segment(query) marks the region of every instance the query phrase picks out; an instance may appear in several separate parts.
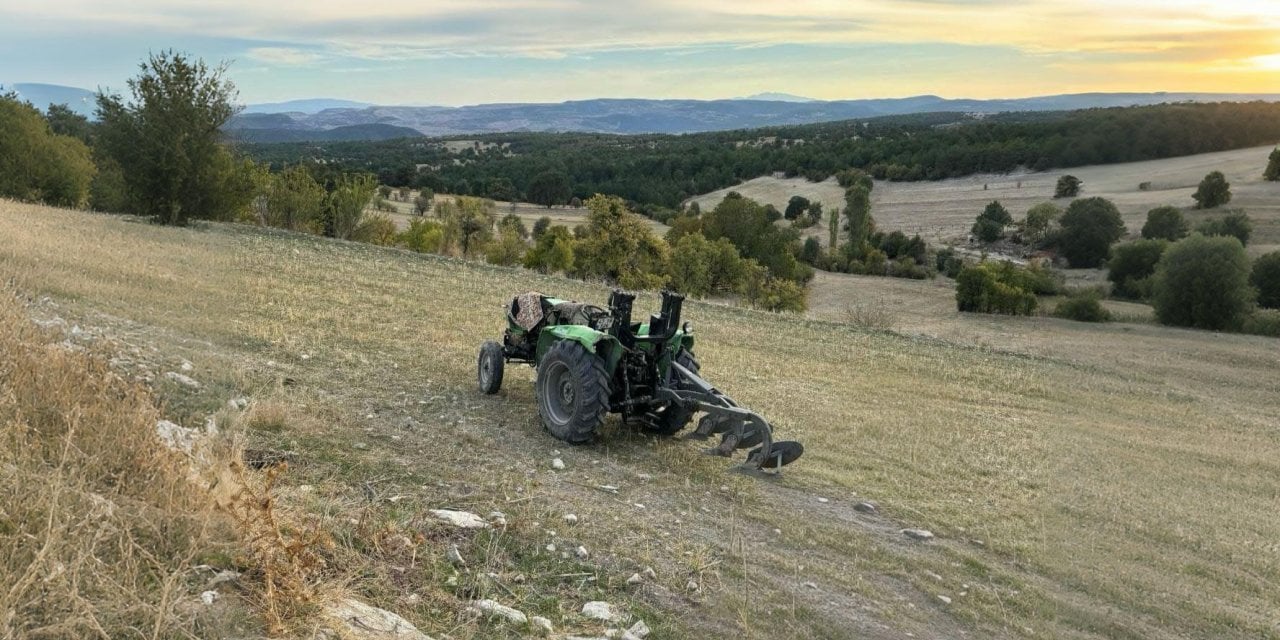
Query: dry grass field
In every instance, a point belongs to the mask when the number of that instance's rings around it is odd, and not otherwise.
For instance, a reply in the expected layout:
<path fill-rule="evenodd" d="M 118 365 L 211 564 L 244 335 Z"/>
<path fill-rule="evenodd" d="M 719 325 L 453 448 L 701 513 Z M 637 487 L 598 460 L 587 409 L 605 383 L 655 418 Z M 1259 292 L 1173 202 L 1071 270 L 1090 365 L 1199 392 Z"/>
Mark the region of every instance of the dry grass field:
<path fill-rule="evenodd" d="M 247 393 L 265 417 L 247 423 L 251 446 L 293 452 L 281 500 L 335 534 L 334 577 L 371 602 L 395 610 L 437 638 L 520 637 L 520 631 L 458 616 L 468 599 L 481 594 L 553 620 L 557 629 L 591 636 L 604 630 L 576 614 L 585 600 L 607 599 L 645 618 L 658 638 L 1280 638 L 1280 352 L 1274 339 L 1173 330 L 1140 323 L 1087 326 L 1042 318 L 958 318 L 938 283 L 877 282 L 838 276 L 815 292 L 813 317 L 776 315 L 705 303 L 687 303 L 705 375 L 732 396 L 770 418 L 782 436 L 803 441 L 809 453 L 772 482 L 732 473 L 725 460 L 701 456 L 692 442 L 641 437 L 611 422 L 598 444 L 571 448 L 550 438 L 538 424 L 529 369 L 510 369 L 501 395 L 481 396 L 474 386 L 476 348 L 502 330 L 501 306 L 512 293 L 530 289 L 602 302 L 604 286 L 442 258 L 234 225 L 164 228 L 129 219 L 0 202 L 0 276 L 30 296 L 29 314 L 85 328 L 107 345 L 140 350 L 170 418 L 193 427 L 230 397 Z M 467 535 L 428 525 L 425 509 L 503 510 L 510 525 L 502 530 Z M 852 317 L 843 300 L 877 300 L 893 312 L 879 324 Z M 198 391 L 166 383 L 158 373 L 191 361 Z M 470 565 L 458 575 L 441 558 L 454 543 Z M 916 542 L 899 533 L 905 527 L 930 529 L 934 541 Z M 628 586 L 626 578 L 651 565 L 657 578 Z M 385 531 L 403 532 L 411 552 L 391 545 Z M 579 545 L 591 550 L 586 561 L 558 554 Z M 876 214 L 887 227 L 893 211 L 884 204 Z M 855 509 L 862 500 L 879 505 L 873 514 Z"/>
<path fill-rule="evenodd" d="M 1249 251 L 1255 255 L 1280 248 L 1280 183 L 1262 181 L 1261 177 L 1272 147 L 1268 146 L 1169 159 L 1007 175 L 980 175 L 934 182 L 877 182 L 872 196 L 874 216 L 880 228 L 921 235 L 931 242 L 963 243 L 978 213 L 992 200 L 999 200 L 1018 219 L 1033 205 L 1050 199 L 1059 176 L 1073 174 L 1084 181 L 1082 197 L 1100 196 L 1113 200 L 1123 215 L 1130 232 L 1136 236 L 1145 220 L 1146 211 L 1166 203 L 1189 209 L 1194 203 L 1192 196 L 1200 180 L 1210 171 L 1221 170 L 1232 184 L 1233 200 L 1228 206 L 1245 210 L 1255 222 L 1254 239 Z M 816 184 L 800 178 L 762 177 L 694 198 L 704 210 L 715 206 L 730 190 L 782 209 L 793 194 L 822 202 L 825 211 L 843 207 L 843 189 L 832 179 Z M 826 225 L 817 225 L 806 232 L 826 241 Z M 1192 222 L 1221 213 L 1191 211 L 1187 215 Z M 1146 189 L 1139 188 L 1142 183 L 1150 183 Z"/>

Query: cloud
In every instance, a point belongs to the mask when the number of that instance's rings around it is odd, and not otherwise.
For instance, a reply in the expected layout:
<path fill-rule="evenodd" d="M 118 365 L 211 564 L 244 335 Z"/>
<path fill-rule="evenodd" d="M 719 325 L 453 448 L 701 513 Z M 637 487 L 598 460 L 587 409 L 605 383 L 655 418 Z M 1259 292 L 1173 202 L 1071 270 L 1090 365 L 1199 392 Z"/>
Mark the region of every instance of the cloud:
<path fill-rule="evenodd" d="M 259 61 L 279 65 L 304 65 L 316 62 L 324 58 L 320 54 L 295 48 L 285 47 L 252 47 L 245 52 L 248 57 Z"/>

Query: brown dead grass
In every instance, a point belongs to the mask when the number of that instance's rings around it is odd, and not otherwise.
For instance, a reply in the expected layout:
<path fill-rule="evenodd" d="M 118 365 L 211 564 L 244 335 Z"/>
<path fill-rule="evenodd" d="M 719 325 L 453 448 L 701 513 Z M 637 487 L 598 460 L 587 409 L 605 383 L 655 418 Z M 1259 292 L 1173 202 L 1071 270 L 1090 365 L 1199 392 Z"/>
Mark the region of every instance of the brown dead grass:
<path fill-rule="evenodd" d="M 57 340 L 60 336 L 39 330 L 26 317 L 10 290 L 0 290 L 0 638 L 151 638 L 198 637 L 218 627 L 217 621 L 202 617 L 195 599 L 205 575 L 195 568 L 203 558 L 229 548 L 228 530 L 217 527 L 206 496 L 191 480 L 188 458 L 164 447 L 154 433 L 159 414 L 146 390 L 119 377 L 101 360 Z"/>

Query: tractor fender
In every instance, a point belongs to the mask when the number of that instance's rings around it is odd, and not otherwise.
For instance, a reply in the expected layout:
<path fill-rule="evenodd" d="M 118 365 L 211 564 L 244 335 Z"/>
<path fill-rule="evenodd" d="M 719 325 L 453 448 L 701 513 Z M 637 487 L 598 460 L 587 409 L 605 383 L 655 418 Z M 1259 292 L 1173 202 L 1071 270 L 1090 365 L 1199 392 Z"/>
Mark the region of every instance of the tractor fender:
<path fill-rule="evenodd" d="M 587 350 L 599 356 L 604 360 L 606 371 L 612 375 L 622 357 L 624 349 L 620 342 L 612 336 L 583 325 L 552 325 L 542 329 L 539 334 L 536 352 L 537 361 L 541 362 L 542 358 L 554 343 L 563 340 L 571 340 L 583 345 Z"/>

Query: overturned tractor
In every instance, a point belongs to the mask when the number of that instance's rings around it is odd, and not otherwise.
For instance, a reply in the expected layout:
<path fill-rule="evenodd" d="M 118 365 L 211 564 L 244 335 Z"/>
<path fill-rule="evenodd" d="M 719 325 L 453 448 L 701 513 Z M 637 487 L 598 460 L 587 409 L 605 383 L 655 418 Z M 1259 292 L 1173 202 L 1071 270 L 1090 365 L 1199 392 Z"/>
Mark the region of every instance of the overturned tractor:
<path fill-rule="evenodd" d="M 543 425 L 557 438 L 575 444 L 591 440 L 609 412 L 620 414 L 624 421 L 650 433 L 667 436 L 681 432 L 700 411 L 703 415 L 689 437 L 702 440 L 718 434 L 721 442 L 706 452 L 727 457 L 737 449 L 751 448 L 745 466 L 750 469 L 777 469 L 799 458 L 804 448 L 796 441 L 774 441 L 771 425 L 759 414 L 742 407 L 699 376 L 699 364 L 693 353 L 694 339 L 688 323 L 681 324 L 682 295 L 663 291 L 661 311 L 645 323 L 631 322 L 634 295 L 615 289 L 609 297 L 608 309 L 531 293 L 515 296 L 507 310 L 508 325 L 501 343 L 487 340 L 480 349 L 477 378 L 482 393 L 496 394 L 501 386 L 505 362 L 528 363 L 537 369 L 535 392 Z"/>

